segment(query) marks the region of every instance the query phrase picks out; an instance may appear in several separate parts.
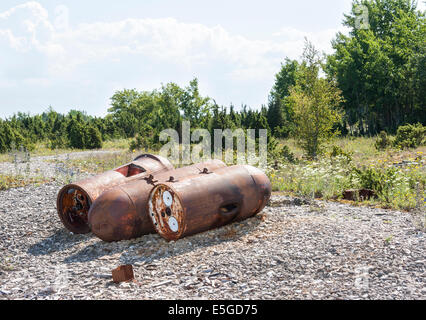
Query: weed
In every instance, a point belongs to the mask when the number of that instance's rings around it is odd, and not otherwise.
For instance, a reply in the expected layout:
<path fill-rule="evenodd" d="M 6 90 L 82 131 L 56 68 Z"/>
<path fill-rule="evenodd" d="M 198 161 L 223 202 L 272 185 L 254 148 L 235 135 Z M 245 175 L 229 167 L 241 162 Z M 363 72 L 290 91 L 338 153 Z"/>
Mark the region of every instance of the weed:
<path fill-rule="evenodd" d="M 12 188 L 24 187 L 24 186 L 32 184 L 41 183 L 46 183 L 50 181 L 50 180 L 44 177 L 40 176 L 31 177 L 27 176 L 17 175 L 8 175 L 0 174 L 0 190 L 6 190 Z"/>

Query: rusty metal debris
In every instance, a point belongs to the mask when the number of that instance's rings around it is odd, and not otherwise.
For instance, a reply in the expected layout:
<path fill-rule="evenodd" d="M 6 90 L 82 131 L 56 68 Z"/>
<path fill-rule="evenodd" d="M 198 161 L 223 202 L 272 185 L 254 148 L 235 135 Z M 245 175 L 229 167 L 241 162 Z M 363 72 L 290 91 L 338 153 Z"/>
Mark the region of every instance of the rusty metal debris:
<path fill-rule="evenodd" d="M 220 160 L 212 160 L 176 169 L 171 164 L 168 160 L 154 155 L 146 154 L 138 157 L 130 163 L 91 178 L 63 187 L 57 196 L 58 213 L 65 227 L 75 233 L 92 232 L 101 239 L 108 242 L 132 239 L 147 234 L 157 232 L 166 240 L 174 240 L 248 218 L 260 212 L 269 200 L 271 193 L 271 184 L 266 175 L 258 169 L 247 165 L 228 166 Z"/>
<path fill-rule="evenodd" d="M 372 190 L 368 189 L 360 189 L 356 190 L 353 189 L 349 190 L 345 190 L 343 193 L 343 199 L 353 201 L 358 200 L 365 201 L 363 200 L 368 200 L 371 198 L 377 197 L 376 193 Z"/>
<path fill-rule="evenodd" d="M 201 174 L 189 175 L 177 182 L 162 181 L 161 177 L 149 196 L 149 214 L 156 231 L 167 240 L 176 240 L 183 237 L 215 228 L 251 217 L 263 209 L 271 195 L 271 185 L 269 180 L 263 172 L 256 168 L 244 165 L 219 168 L 214 170 L 202 170 Z"/>
<path fill-rule="evenodd" d="M 130 239 L 139 237 L 145 234 L 154 233 L 155 229 L 148 214 L 148 200 L 151 190 L 161 181 L 169 181 L 173 177 L 171 184 L 178 183 L 189 176 L 200 175 L 204 168 L 211 170 L 226 167 L 226 164 L 219 160 L 211 160 L 206 162 L 155 174 L 155 177 L 143 177 L 125 184 L 111 188 L 105 192 L 93 203 L 88 215 L 88 222 L 91 227 L 92 232 L 101 239 L 109 242 Z"/>
<path fill-rule="evenodd" d="M 113 270 L 112 269 L 112 274 L 113 282 L 116 283 L 124 282 L 133 280 L 134 278 L 133 268 L 132 265 L 122 265 Z"/>
<path fill-rule="evenodd" d="M 71 184 L 66 185 L 59 191 L 57 199 L 57 208 L 58 214 L 62 222 L 67 229 L 75 233 L 86 233 L 90 232 L 90 228 L 88 224 L 88 213 L 93 202 L 105 191 L 113 187 L 154 174 L 167 171 L 174 169 L 173 165 L 166 159 L 162 157 L 149 154 L 142 154 L 129 163 L 114 169 L 87 179 Z"/>

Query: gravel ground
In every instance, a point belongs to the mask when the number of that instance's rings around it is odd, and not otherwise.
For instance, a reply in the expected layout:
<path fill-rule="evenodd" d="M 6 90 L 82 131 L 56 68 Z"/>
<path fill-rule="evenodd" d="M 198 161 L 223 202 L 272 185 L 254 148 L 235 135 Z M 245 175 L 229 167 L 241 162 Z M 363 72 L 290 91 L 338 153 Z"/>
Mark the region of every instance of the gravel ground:
<path fill-rule="evenodd" d="M 42 176 L 48 178 L 57 177 L 59 173 L 60 175 L 80 174 L 77 170 L 73 171 L 66 168 L 63 164 L 68 160 L 89 157 L 93 155 L 111 154 L 115 151 L 108 151 L 101 150 L 97 151 L 85 151 L 46 156 L 31 157 L 30 161 L 26 161 L 24 153 L 18 154 L 15 162 L 0 162 L 0 173 L 33 176 Z"/>
<path fill-rule="evenodd" d="M 270 205 L 259 215 L 248 220 L 173 242 L 167 242 L 154 233 L 134 240 L 106 243 L 91 235 L 75 235 L 65 230 L 56 213 L 55 202 L 60 185 L 52 183 L 39 186 L 30 186 L 0 192 L 0 299 L 382 299 L 426 299 L 426 234 L 415 227 L 409 213 L 363 207 L 356 207 L 334 202 L 312 202 L 276 195 L 272 197 Z M 135 282 L 114 284 L 111 278 L 111 270 L 122 264 L 133 264 Z"/>

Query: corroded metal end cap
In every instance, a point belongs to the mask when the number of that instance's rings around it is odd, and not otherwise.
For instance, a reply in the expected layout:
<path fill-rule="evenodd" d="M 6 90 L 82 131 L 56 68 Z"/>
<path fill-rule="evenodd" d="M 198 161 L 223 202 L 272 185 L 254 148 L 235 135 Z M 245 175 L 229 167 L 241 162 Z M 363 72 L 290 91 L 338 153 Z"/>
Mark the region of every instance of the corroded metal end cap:
<path fill-rule="evenodd" d="M 148 203 L 149 216 L 156 231 L 164 238 L 168 240 L 176 240 L 181 237 L 185 230 L 184 220 L 185 211 L 179 196 L 168 186 L 163 184 L 159 184 L 152 190 Z"/>
<path fill-rule="evenodd" d="M 108 242 L 135 238 L 135 229 L 137 229 L 140 223 L 137 216 L 135 205 L 126 192 L 121 187 L 117 187 L 103 193 L 91 206 L 88 216 L 88 222 L 93 233 L 101 239 Z"/>
<path fill-rule="evenodd" d="M 92 203 L 92 200 L 88 193 L 82 188 L 75 184 L 69 184 L 62 188 L 58 193 L 57 202 L 58 213 L 61 220 L 65 227 L 73 233 L 80 234 L 89 233 L 90 229 L 87 223 L 88 218 L 87 214 Z"/>
<path fill-rule="evenodd" d="M 158 234 L 167 240 L 176 240 L 186 236 L 218 227 L 240 220 L 246 219 L 260 212 L 265 206 L 271 195 L 271 183 L 267 176 L 260 170 L 251 166 L 232 166 L 210 171 L 202 170 L 199 174 L 175 183 L 169 181 L 156 185 L 151 192 L 148 201 L 148 213 L 154 227 Z"/>
<path fill-rule="evenodd" d="M 163 157 L 158 155 L 148 154 L 142 154 L 138 156 L 132 161 L 137 162 L 144 162 L 149 164 L 148 159 L 152 159 L 153 161 L 159 163 L 155 166 L 150 166 L 147 168 L 154 172 L 159 170 L 157 169 L 156 171 L 156 166 L 160 166 L 164 168 L 166 170 L 173 170 L 174 168 L 173 164 L 166 158 Z"/>
<path fill-rule="evenodd" d="M 259 201 L 259 206 L 256 213 L 260 212 L 266 205 L 270 198 L 272 190 L 271 183 L 269 179 L 265 173 L 259 169 L 255 167 L 248 165 L 244 166 L 249 173 L 252 177 L 255 182 L 260 196 Z"/>
<path fill-rule="evenodd" d="M 59 191 L 57 199 L 57 209 L 59 217 L 66 228 L 74 233 L 86 233 L 90 232 L 90 227 L 88 224 L 88 213 L 92 203 L 105 191 L 116 186 L 122 185 L 145 176 L 172 170 L 173 166 L 169 160 L 160 156 L 149 154 L 141 154 L 132 161 L 132 162 L 89 178 L 67 185 Z"/>

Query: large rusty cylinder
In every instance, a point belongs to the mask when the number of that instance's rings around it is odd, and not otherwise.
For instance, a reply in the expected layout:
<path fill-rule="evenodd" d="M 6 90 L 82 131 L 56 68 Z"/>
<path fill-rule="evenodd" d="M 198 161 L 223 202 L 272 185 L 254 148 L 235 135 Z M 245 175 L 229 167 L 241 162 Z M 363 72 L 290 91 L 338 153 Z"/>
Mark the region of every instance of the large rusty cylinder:
<path fill-rule="evenodd" d="M 159 156 L 148 154 L 142 154 L 134 159 L 132 162 L 81 181 L 66 185 L 59 192 L 57 198 L 57 209 L 59 217 L 66 228 L 72 232 L 80 234 L 90 232 L 90 228 L 88 224 L 88 213 L 91 206 L 98 197 L 105 191 L 118 185 L 153 174 L 168 171 L 174 169 L 173 165 L 166 159 Z"/>
<path fill-rule="evenodd" d="M 149 207 L 149 214 L 156 231 L 167 240 L 176 240 L 180 238 L 205 231 L 248 218 L 255 215 L 263 209 L 271 195 L 271 184 L 267 176 L 260 170 L 251 166 L 243 165 L 239 165 L 224 168 L 220 168 L 204 174 L 190 177 L 181 181 L 173 182 L 164 182 L 157 184 L 150 194 L 148 203 Z"/>
<path fill-rule="evenodd" d="M 219 160 L 211 160 L 204 162 L 181 168 L 144 177 L 110 189 L 102 194 L 92 205 L 88 214 L 88 222 L 92 232 L 101 239 L 107 242 L 125 240 L 136 238 L 146 234 L 156 233 L 148 213 L 148 201 L 150 192 L 159 181 L 173 181 L 177 183 L 191 177 L 200 176 L 217 169 L 226 167 L 225 163 Z"/>

